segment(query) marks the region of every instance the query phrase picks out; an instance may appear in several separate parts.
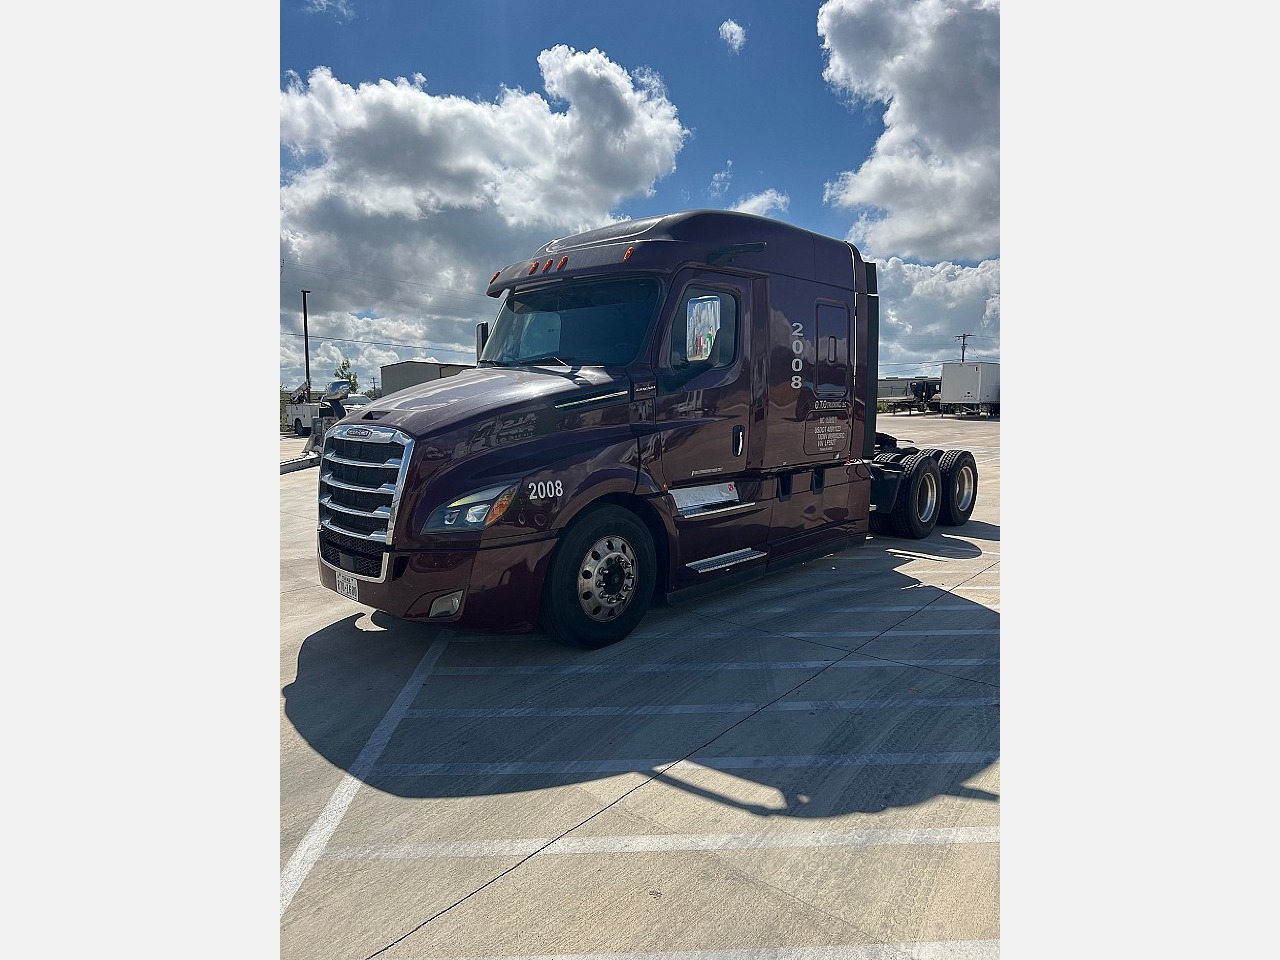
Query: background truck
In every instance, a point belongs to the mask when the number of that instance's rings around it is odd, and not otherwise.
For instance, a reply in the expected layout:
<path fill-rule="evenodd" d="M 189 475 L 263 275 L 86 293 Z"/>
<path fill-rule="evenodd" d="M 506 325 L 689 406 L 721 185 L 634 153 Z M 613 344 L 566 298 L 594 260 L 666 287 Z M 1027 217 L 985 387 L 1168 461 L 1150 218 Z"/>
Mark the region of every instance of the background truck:
<path fill-rule="evenodd" d="M 963 525 L 974 509 L 979 475 L 969 451 L 917 450 L 875 430 L 878 317 L 876 270 L 852 245 L 767 218 L 724 211 L 692 211 L 613 225 L 547 243 L 530 257 L 494 272 L 486 292 L 503 301 L 494 322 L 477 325 L 477 369 L 385 396 L 339 421 L 324 436 L 318 483 L 317 571 L 324 587 L 402 619 L 516 631 L 542 627 L 569 644 L 593 649 L 622 640 L 639 623 L 654 597 L 673 603 L 863 542 L 871 530 L 923 538 L 938 524 Z"/>
<path fill-rule="evenodd" d="M 941 413 L 962 413 L 966 412 L 997 416 L 999 412 L 1000 388 L 999 364 L 992 362 L 967 362 L 955 361 L 942 364 Z"/>
<path fill-rule="evenodd" d="M 305 384 L 293 393 L 285 405 L 285 422 L 290 425 L 297 436 L 307 436 L 311 434 L 313 421 L 322 416 L 327 405 L 323 402 L 324 391 L 307 391 Z M 370 398 L 359 394 L 350 394 L 342 400 L 343 407 L 348 410 L 370 403 Z"/>

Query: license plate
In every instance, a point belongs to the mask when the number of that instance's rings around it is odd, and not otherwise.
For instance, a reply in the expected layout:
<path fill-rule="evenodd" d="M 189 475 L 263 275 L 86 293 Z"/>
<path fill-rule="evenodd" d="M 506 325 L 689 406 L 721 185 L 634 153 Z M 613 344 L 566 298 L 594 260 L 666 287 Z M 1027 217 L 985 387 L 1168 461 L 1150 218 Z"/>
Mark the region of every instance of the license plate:
<path fill-rule="evenodd" d="M 337 592 L 355 601 L 359 600 L 358 594 L 357 579 L 350 575 L 342 572 L 336 572 L 336 584 Z"/>

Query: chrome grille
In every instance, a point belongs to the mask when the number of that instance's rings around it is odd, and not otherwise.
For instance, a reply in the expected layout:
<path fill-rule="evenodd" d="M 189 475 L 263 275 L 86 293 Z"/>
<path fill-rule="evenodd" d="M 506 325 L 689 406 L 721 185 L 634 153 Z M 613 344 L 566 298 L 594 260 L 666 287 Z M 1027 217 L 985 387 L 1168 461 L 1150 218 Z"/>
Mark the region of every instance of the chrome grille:
<path fill-rule="evenodd" d="M 318 496 L 321 558 L 327 564 L 368 579 L 382 580 L 386 572 L 383 560 L 391 543 L 395 517 L 412 453 L 413 439 L 394 428 L 347 424 L 337 426 L 326 435 L 321 459 Z"/>

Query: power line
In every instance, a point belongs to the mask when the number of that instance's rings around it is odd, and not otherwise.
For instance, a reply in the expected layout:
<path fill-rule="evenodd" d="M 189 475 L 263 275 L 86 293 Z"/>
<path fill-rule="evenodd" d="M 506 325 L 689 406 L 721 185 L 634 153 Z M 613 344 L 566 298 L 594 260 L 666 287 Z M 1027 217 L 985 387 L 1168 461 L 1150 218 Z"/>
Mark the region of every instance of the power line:
<path fill-rule="evenodd" d="M 311 335 L 309 339 L 314 339 L 345 343 L 399 347 L 411 349 L 437 350 L 446 352 L 467 354 L 469 351 L 464 345 L 461 349 L 429 344 L 412 344 L 353 339 L 349 339 Z M 302 337 L 302 334 L 281 331 L 281 336 Z"/>
<path fill-rule="evenodd" d="M 371 280 L 441 291 L 455 297 L 487 303 L 492 301 L 488 296 L 418 281 L 378 276 L 353 271 L 322 267 L 302 261 L 290 260 L 282 258 L 281 263 L 282 272 L 285 263 L 303 272 L 347 280 Z"/>

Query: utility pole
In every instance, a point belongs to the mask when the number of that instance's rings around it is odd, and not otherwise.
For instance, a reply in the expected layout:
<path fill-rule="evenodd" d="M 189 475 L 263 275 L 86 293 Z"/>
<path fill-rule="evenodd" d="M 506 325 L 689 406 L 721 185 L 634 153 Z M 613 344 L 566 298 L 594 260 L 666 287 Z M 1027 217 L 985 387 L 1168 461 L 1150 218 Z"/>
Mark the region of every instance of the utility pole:
<path fill-rule="evenodd" d="M 310 290 L 301 290 L 303 301 L 304 345 L 305 387 L 308 393 L 306 400 L 310 402 L 310 393 L 311 387 L 309 357 L 308 319 L 307 302 L 307 297 L 310 292 Z"/>
<path fill-rule="evenodd" d="M 955 336 L 956 339 L 961 341 L 961 362 L 964 362 L 965 350 L 967 343 L 967 338 L 973 336 L 972 332 Z"/>

